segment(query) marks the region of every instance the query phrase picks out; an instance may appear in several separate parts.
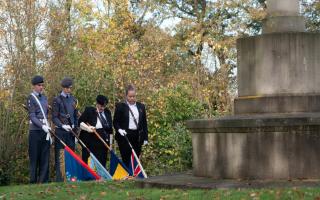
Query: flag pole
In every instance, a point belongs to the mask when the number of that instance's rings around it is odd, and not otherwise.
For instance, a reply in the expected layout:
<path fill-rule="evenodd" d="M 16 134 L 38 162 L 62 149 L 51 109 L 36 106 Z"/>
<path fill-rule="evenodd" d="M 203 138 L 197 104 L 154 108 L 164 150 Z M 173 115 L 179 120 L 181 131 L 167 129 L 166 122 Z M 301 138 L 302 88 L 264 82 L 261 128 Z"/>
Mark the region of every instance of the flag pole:
<path fill-rule="evenodd" d="M 137 160 L 138 164 L 141 168 L 141 170 L 145 178 L 147 178 L 147 175 L 144 170 L 138 157 L 136 154 L 135 150 L 133 148 L 129 140 L 125 134 L 124 137 L 127 141 L 130 147 L 131 148 L 135 158 Z"/>
<path fill-rule="evenodd" d="M 62 143 L 64 147 L 67 146 L 53 131 L 49 129 L 49 132 L 53 135 Z M 26 105 L 25 104 L 21 104 L 23 108 L 27 111 L 28 111 L 28 109 Z"/>
<path fill-rule="evenodd" d="M 69 146 L 68 148 L 68 145 L 65 144 L 62 139 L 55 134 L 51 129 L 49 129 L 49 133 L 50 133 L 59 140 L 64 147 L 65 148 L 67 147 L 74 155 L 78 157 L 79 157 L 78 155 L 74 153 L 72 149 L 71 150 Z M 87 165 L 87 164 L 82 161 L 83 160 L 79 158 L 79 160 L 78 161 L 83 163 L 87 166 L 85 167 L 89 172 L 90 170 L 90 172 L 95 178 L 96 179 L 98 180 L 102 178 L 94 171 L 88 166 Z M 28 109 L 26 105 L 24 104 L 22 104 L 23 108 L 27 111 L 28 111 Z"/>
<path fill-rule="evenodd" d="M 72 130 L 69 131 L 77 138 L 77 139 L 84 148 L 88 151 L 90 155 L 95 157 L 95 156 L 90 150 L 82 141 L 76 133 Z M 111 180 L 112 178 L 112 177 L 105 167 L 102 165 L 100 161 L 96 158 L 96 161 L 100 163 L 98 164 L 100 164 L 102 168 L 104 168 L 106 172 L 104 173 L 107 173 L 107 177 L 108 175 Z"/>
<path fill-rule="evenodd" d="M 68 147 L 66 148 L 70 149 L 71 152 L 77 156 L 79 156 L 73 152 L 72 149 L 71 149 L 64 143 L 62 139 L 61 139 L 51 130 L 49 130 L 50 133 L 60 141 L 65 148 Z M 101 178 L 96 172 L 89 168 L 91 167 L 87 166 L 86 168 L 89 172 L 90 170 L 91 175 L 92 173 L 93 175 L 97 180 L 101 179 Z M 79 162 L 81 161 L 81 162 L 85 163 L 79 158 L 80 159 Z"/>
<path fill-rule="evenodd" d="M 108 150 L 109 149 L 110 152 L 114 152 L 113 153 L 117 158 L 119 160 L 123 168 L 127 171 L 128 175 L 129 175 L 129 174 L 128 170 L 129 171 L 125 165 L 125 164 L 121 162 L 123 161 L 120 161 L 120 160 L 116 155 L 113 150 L 105 141 L 97 132 L 95 129 L 91 129 L 93 132 L 98 138 L 105 146 Z M 86 123 L 87 126 L 92 126 L 88 123 Z"/>
<path fill-rule="evenodd" d="M 77 139 L 80 143 L 82 147 L 83 146 L 90 154 L 92 153 L 89 148 L 85 145 L 76 133 L 72 130 L 69 131 L 77 138 Z"/>
<path fill-rule="evenodd" d="M 95 129 L 91 129 L 94 133 L 101 141 L 106 147 L 108 149 L 111 151 L 112 151 L 112 149 L 104 140 L 97 132 Z M 91 126 L 88 122 L 87 124 L 86 122 L 87 126 Z"/>
<path fill-rule="evenodd" d="M 49 130 L 49 132 L 61 142 L 64 147 L 68 146 L 63 142 L 63 140 L 58 137 L 52 130 Z"/>

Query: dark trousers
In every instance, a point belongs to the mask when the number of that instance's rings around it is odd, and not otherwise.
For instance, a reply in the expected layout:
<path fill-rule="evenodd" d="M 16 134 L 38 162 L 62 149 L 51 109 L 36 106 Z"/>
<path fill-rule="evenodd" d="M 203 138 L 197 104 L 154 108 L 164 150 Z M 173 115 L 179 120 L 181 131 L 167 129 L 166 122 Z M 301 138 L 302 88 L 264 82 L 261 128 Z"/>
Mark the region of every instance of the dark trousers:
<path fill-rule="evenodd" d="M 61 170 L 65 170 L 66 169 L 61 169 L 61 164 L 60 159 L 61 161 L 61 156 L 60 154 L 64 148 L 64 147 L 60 141 L 56 138 L 54 143 L 55 147 L 55 163 L 56 181 L 59 182 L 60 182 L 64 180 Z M 56 128 L 55 133 L 70 149 L 75 150 L 75 138 L 71 132 L 68 132 L 63 129 L 59 128 Z M 64 167 L 64 164 L 63 165 Z"/>
<path fill-rule="evenodd" d="M 119 148 L 122 160 L 127 167 L 129 168 L 131 160 L 131 158 L 132 150 L 127 141 L 123 136 L 119 136 L 117 141 L 118 143 Z M 142 144 L 140 140 L 139 142 L 139 135 L 137 130 L 133 131 L 134 130 L 126 130 L 127 134 L 128 135 L 126 135 L 128 139 L 136 153 L 138 157 L 140 156 L 141 152 Z"/>
<path fill-rule="evenodd" d="M 40 130 L 30 130 L 29 133 L 29 147 L 28 152 L 29 150 L 30 168 L 30 183 L 43 183 L 48 182 L 49 176 L 49 168 L 50 146 L 50 142 L 46 140 L 46 135 L 47 135 L 44 131 Z"/>
<path fill-rule="evenodd" d="M 102 165 L 106 168 L 106 164 L 108 152 L 108 150 L 100 139 L 93 133 L 91 133 L 83 132 L 81 139 Z M 109 146 L 109 137 L 105 132 L 103 129 L 97 129 L 97 133 L 104 139 Z M 86 148 L 82 148 L 82 160 L 86 163 L 88 163 L 88 159 L 90 155 Z"/>

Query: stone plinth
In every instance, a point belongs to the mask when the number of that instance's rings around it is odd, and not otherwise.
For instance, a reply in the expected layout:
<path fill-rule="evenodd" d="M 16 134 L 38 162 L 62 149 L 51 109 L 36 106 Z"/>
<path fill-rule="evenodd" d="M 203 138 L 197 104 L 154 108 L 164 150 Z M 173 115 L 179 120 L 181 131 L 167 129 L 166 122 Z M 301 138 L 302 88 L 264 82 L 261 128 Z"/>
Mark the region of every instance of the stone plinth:
<path fill-rule="evenodd" d="M 217 179 L 290 179 L 310 178 L 319 179 L 320 173 L 320 117 L 320 33 L 306 33 L 304 19 L 299 14 L 299 0 L 267 0 L 268 14 L 263 26 L 263 35 L 237 39 L 238 62 L 237 74 L 238 82 L 238 96 L 234 103 L 234 116 L 208 120 L 195 120 L 187 122 L 187 128 L 192 131 L 193 154 L 193 175 L 198 176 L 211 177 Z"/>
<path fill-rule="evenodd" d="M 289 32 L 304 32 L 305 30 L 305 22 L 304 17 L 300 16 L 299 13 L 299 1 L 297 0 L 268 0 L 267 3 L 267 11 L 268 15 L 266 20 L 263 23 L 263 33 Z"/>
<path fill-rule="evenodd" d="M 320 94 L 303 94 L 299 95 L 288 95 L 266 96 L 251 96 L 241 97 L 235 98 L 234 103 L 234 115 L 243 114 L 252 114 L 275 113 L 299 113 L 316 112 L 320 112 Z"/>
<path fill-rule="evenodd" d="M 305 112 L 320 112 L 320 103 L 319 99 L 320 93 L 320 33 L 274 33 L 272 34 L 266 34 L 259 36 L 243 38 L 238 39 L 237 43 L 238 55 L 238 98 L 235 99 L 234 114 L 272 113 Z"/>
<path fill-rule="evenodd" d="M 320 170 L 318 166 L 320 165 L 320 114 L 312 114 L 283 115 L 264 115 L 228 117 L 210 120 L 196 120 L 187 122 L 187 126 L 192 132 L 193 158 L 193 174 L 196 176 L 211 177 L 215 179 L 292 179 L 308 178 L 320 178 Z"/>
<path fill-rule="evenodd" d="M 305 22 L 304 17 L 300 16 L 284 16 L 280 17 L 270 17 L 263 21 L 263 26 L 262 33 L 265 34 L 270 33 L 289 32 L 305 32 L 306 27 L 305 26 Z"/>
<path fill-rule="evenodd" d="M 267 11 L 269 16 L 298 16 L 299 14 L 299 1 L 297 0 L 268 0 L 267 3 Z"/>
<path fill-rule="evenodd" d="M 320 34 L 316 33 L 276 33 L 252 37 L 242 38 L 238 39 L 237 43 L 238 55 L 238 92 L 239 97 L 248 96 L 260 96 L 280 94 L 320 94 Z"/>

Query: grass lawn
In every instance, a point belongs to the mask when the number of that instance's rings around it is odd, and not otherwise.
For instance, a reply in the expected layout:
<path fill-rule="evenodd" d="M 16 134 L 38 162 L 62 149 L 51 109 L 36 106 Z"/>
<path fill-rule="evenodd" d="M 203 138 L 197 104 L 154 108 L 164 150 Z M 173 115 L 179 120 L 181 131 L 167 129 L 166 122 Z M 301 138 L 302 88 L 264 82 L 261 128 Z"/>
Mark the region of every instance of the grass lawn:
<path fill-rule="evenodd" d="M 154 188 L 146 189 L 142 189 L 135 186 L 134 182 L 130 181 L 124 182 L 90 182 L 68 183 L 54 183 L 38 185 L 24 185 L 6 186 L 0 187 L 0 200 L 18 199 L 22 199 L 26 200 L 31 199 L 58 199 L 60 200 L 75 199 L 83 200 L 88 199 L 162 199 L 236 199 L 311 199 L 320 199 L 320 188 L 299 188 L 277 189 L 262 189 L 258 190 L 254 189 L 220 189 L 216 190 L 176 189 L 158 189 Z"/>

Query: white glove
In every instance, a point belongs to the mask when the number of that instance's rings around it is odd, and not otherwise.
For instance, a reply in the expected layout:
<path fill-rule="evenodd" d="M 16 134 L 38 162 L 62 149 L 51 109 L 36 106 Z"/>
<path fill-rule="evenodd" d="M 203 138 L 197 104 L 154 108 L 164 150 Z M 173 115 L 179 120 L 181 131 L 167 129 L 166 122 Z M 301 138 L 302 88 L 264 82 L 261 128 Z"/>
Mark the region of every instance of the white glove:
<path fill-rule="evenodd" d="M 80 129 L 81 129 L 88 132 L 92 133 L 94 128 L 96 127 L 86 125 L 84 122 L 81 122 L 80 125 Z"/>
<path fill-rule="evenodd" d="M 125 130 L 121 129 L 118 130 L 118 131 L 120 135 L 124 136 L 128 134 L 127 133 Z"/>
<path fill-rule="evenodd" d="M 146 140 L 144 140 L 143 145 L 147 145 L 148 143 L 148 141 Z"/>
<path fill-rule="evenodd" d="M 66 131 L 68 132 L 72 130 L 71 126 L 69 125 L 62 125 L 62 128 Z"/>
<path fill-rule="evenodd" d="M 52 129 L 50 127 L 46 125 L 42 125 L 42 128 L 44 132 L 49 133 L 49 129 L 50 130 Z"/>

